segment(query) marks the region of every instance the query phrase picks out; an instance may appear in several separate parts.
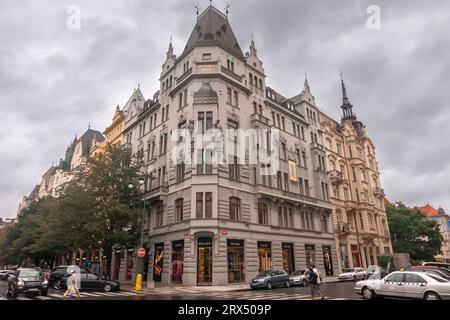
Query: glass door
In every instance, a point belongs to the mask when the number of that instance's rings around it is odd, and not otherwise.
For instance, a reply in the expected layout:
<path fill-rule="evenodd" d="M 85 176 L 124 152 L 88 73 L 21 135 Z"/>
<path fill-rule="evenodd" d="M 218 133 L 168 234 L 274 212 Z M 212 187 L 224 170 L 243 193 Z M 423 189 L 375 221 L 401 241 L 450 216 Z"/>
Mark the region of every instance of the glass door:
<path fill-rule="evenodd" d="M 198 277 L 198 285 L 212 285 L 212 238 L 199 238 L 198 241 L 198 257 L 197 255 L 198 265 L 197 271 Z"/>

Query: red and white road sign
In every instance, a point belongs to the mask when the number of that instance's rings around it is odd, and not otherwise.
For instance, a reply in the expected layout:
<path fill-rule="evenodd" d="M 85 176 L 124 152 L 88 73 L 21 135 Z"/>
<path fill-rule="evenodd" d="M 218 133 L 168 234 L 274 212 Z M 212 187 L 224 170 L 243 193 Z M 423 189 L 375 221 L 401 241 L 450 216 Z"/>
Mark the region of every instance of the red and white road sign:
<path fill-rule="evenodd" d="M 143 248 L 139 248 L 141 249 L 138 249 L 137 255 L 142 258 L 145 257 L 146 253 L 146 250 Z"/>

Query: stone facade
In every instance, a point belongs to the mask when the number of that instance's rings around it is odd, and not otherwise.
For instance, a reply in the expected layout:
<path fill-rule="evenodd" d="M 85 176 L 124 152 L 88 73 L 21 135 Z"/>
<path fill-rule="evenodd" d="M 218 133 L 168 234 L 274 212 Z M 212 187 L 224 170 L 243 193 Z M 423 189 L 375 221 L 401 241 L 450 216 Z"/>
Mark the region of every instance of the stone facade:
<path fill-rule="evenodd" d="M 326 153 L 320 129 L 319 112 L 307 81 L 302 92 L 289 100 L 266 85 L 266 75 L 253 40 L 248 53 L 243 54 L 225 15 L 211 5 L 200 15 L 184 51 L 178 58 L 170 44 L 160 78 L 160 91 L 147 101 L 140 90 L 135 91 L 127 104 L 123 146 L 142 156 L 145 163 L 143 170 L 147 176 L 145 189 L 148 217 L 145 229 L 148 267 L 148 277 L 164 285 L 226 285 L 232 283 L 247 283 L 262 270 L 284 268 L 289 271 L 306 268 L 308 264 L 315 264 L 326 277 L 336 276 L 338 270 L 335 240 L 331 219 L 332 207 L 328 191 L 329 185 L 325 161 Z M 263 162 L 251 163 L 247 154 L 238 159 L 227 158 L 225 163 L 180 164 L 171 158 L 170 151 L 184 140 L 170 138 L 176 129 L 198 130 L 200 124 L 204 131 L 210 129 L 224 130 L 228 128 L 279 130 L 279 150 L 271 150 L 280 154 L 279 169 L 271 176 L 261 174 Z M 192 156 L 204 159 L 220 154 L 220 148 L 206 146 L 204 151 Z M 258 147 L 263 145 L 263 139 L 258 137 Z"/>
<path fill-rule="evenodd" d="M 387 254 L 392 253 L 392 249 L 384 204 L 384 192 L 381 187 L 380 178 L 374 143 L 367 135 L 364 124 L 358 121 L 348 98 L 344 82 L 342 79 L 343 103 L 342 107 L 343 113 L 342 121 L 338 122 L 323 112 L 320 112 L 320 120 L 323 132 L 327 156 L 328 173 L 331 185 L 330 189 L 333 206 L 333 225 L 339 257 L 338 263 L 339 269 L 355 267 L 366 267 L 378 264 L 377 257 L 381 254 Z"/>
<path fill-rule="evenodd" d="M 441 249 L 441 253 L 435 257 L 436 261 L 445 262 L 450 262 L 450 216 L 446 214 L 443 208 L 436 209 L 429 205 L 416 208 L 426 214 L 428 220 L 436 221 L 439 227 L 439 230 L 442 235 L 443 239 Z"/>

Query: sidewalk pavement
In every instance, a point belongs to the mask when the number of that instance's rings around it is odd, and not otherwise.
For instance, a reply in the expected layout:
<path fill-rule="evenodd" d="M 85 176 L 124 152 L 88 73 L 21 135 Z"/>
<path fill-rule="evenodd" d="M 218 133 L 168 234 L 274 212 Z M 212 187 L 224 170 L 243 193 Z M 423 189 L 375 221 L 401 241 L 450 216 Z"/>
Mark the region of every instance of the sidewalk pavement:
<path fill-rule="evenodd" d="M 155 288 L 148 289 L 146 281 L 142 283 L 142 293 L 161 293 L 161 294 L 180 291 L 181 292 L 199 293 L 204 292 L 226 292 L 239 291 L 250 290 L 249 284 L 241 284 L 221 286 L 164 286 L 155 284 Z M 121 289 L 124 290 L 135 292 L 135 283 L 128 281 L 126 282 L 121 282 Z M 337 277 L 328 277 L 323 279 L 323 284 L 330 283 L 339 282 Z"/>

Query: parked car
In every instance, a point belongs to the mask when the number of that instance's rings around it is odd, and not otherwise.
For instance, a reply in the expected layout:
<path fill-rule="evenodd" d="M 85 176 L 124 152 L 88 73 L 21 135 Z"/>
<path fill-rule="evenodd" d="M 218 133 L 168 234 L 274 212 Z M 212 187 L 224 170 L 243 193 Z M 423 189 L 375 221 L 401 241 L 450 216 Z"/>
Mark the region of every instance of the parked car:
<path fill-rule="evenodd" d="M 293 285 L 299 285 L 304 287 L 308 286 L 309 283 L 307 274 L 308 269 L 301 269 L 303 270 L 299 270 L 292 272 L 289 278 L 290 284 Z"/>
<path fill-rule="evenodd" d="M 7 290 L 6 294 L 8 298 L 16 298 L 20 294 L 28 294 L 41 295 L 46 296 L 48 292 L 48 282 L 43 275 L 42 271 L 36 269 L 28 268 L 20 268 L 12 274 L 9 274 L 8 279 L 3 278 L 7 286 Z"/>
<path fill-rule="evenodd" d="M 0 270 L 0 281 L 4 281 L 9 279 L 7 278 L 11 275 L 14 275 L 15 271 L 11 270 Z"/>
<path fill-rule="evenodd" d="M 440 299 L 450 300 L 450 282 L 447 280 L 438 276 L 424 272 L 414 272 L 410 271 L 402 272 L 396 272 L 392 273 L 380 280 L 378 279 L 371 279 L 357 282 L 354 289 L 355 289 L 356 293 L 362 295 L 365 299 L 370 300 L 376 297 L 395 297 L 430 300 L 442 300 Z"/>
<path fill-rule="evenodd" d="M 56 290 L 59 290 L 67 288 L 67 279 L 70 274 L 70 271 L 75 270 L 79 270 L 80 282 L 80 290 L 85 291 L 94 291 L 101 290 L 107 292 L 120 290 L 120 282 L 112 280 L 107 279 L 104 277 L 90 272 L 84 268 L 80 268 L 76 266 L 59 266 L 61 267 L 54 268 L 51 273 L 49 279 L 49 283 L 52 288 Z"/>
<path fill-rule="evenodd" d="M 367 270 L 366 279 L 374 278 L 375 279 L 381 279 L 385 277 L 388 274 L 385 269 L 379 266 L 375 266 L 375 265 L 373 266 L 369 266 L 369 268 Z"/>
<path fill-rule="evenodd" d="M 450 271 L 450 263 L 438 262 L 424 262 L 423 261 L 422 266 L 432 266 L 444 268 Z"/>
<path fill-rule="evenodd" d="M 258 276 L 253 279 L 250 284 L 251 289 L 264 288 L 271 289 L 274 287 L 285 287 L 289 288 L 291 285 L 289 278 L 289 274 L 285 270 L 279 269 L 281 270 L 269 270 L 261 272 Z"/>
<path fill-rule="evenodd" d="M 414 266 L 416 267 L 412 267 L 406 271 L 424 272 L 432 274 L 434 274 L 447 280 L 450 280 L 450 271 L 449 271 L 446 269 L 436 267 L 428 266 Z"/>
<path fill-rule="evenodd" d="M 345 269 L 343 273 L 339 274 L 338 278 L 340 282 L 341 281 L 355 281 L 359 280 L 366 279 L 367 275 L 367 273 L 363 268 L 357 267 L 355 268 L 351 268 Z"/>

